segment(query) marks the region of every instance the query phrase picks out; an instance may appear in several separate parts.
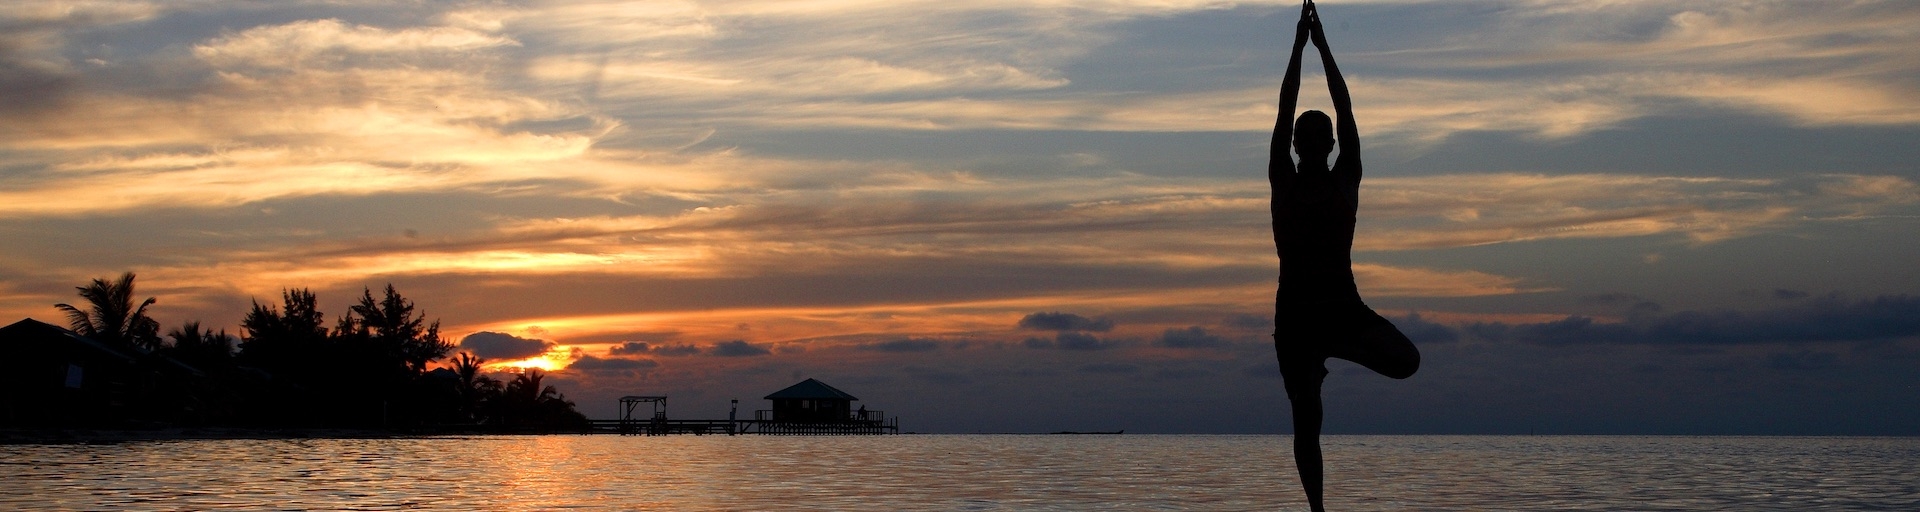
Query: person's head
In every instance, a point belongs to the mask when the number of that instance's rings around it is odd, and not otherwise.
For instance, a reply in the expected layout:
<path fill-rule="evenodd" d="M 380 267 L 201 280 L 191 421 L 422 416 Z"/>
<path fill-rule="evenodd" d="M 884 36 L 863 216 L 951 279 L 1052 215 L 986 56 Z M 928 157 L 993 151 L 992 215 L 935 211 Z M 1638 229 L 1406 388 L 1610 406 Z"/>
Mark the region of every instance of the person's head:
<path fill-rule="evenodd" d="M 1303 158 L 1324 158 L 1333 151 L 1334 142 L 1332 121 L 1328 115 L 1318 110 L 1308 110 L 1297 118 L 1293 133 L 1293 143 L 1295 151 Z"/>

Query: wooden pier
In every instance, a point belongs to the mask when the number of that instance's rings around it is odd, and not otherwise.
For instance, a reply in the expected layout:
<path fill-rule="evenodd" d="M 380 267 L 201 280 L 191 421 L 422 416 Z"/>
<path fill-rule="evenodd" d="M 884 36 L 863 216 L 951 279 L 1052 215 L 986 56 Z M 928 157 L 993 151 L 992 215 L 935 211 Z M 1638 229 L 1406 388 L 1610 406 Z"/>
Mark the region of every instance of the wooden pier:
<path fill-rule="evenodd" d="M 883 411 L 869 411 L 864 406 L 854 411 L 849 404 L 858 398 L 813 379 L 807 380 L 764 397 L 773 401 L 773 410 L 756 410 L 753 420 L 737 419 L 738 400 L 733 400 L 727 420 L 689 420 L 668 418 L 666 412 L 666 396 L 625 396 L 620 399 L 620 418 L 615 420 L 589 420 L 589 433 L 632 435 L 712 434 L 737 435 L 749 434 L 768 435 L 878 435 L 899 433 L 898 418 L 887 416 Z M 642 417 L 635 414 L 642 405 L 651 405 L 651 416 Z"/>
<path fill-rule="evenodd" d="M 609 420 L 590 420 L 589 433 L 631 435 L 673 435 L 677 434 L 710 435 L 876 435 L 899 433 L 898 418 L 885 417 L 878 411 L 870 411 L 874 419 L 864 420 L 852 418 L 844 422 L 785 422 L 756 419 L 751 420 L 659 419 L 648 419 L 637 421 Z M 760 414 L 772 411 L 755 411 Z"/>

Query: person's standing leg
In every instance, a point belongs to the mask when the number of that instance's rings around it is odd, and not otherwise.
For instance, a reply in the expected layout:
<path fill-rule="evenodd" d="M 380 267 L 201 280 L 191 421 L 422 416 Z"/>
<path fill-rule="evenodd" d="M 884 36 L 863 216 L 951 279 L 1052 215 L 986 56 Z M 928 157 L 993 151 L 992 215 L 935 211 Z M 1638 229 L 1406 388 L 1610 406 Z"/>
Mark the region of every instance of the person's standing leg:
<path fill-rule="evenodd" d="M 1319 441 L 1323 418 L 1321 388 L 1326 375 L 1325 356 L 1316 351 L 1303 350 L 1309 338 L 1318 337 L 1313 333 L 1302 329 L 1289 332 L 1276 331 L 1276 348 L 1284 385 L 1291 405 L 1293 428 L 1293 449 L 1296 468 L 1311 508 L 1315 512 L 1324 511 L 1323 500 L 1324 473 L 1322 452 Z"/>
<path fill-rule="evenodd" d="M 1323 413 L 1318 386 L 1314 386 L 1312 393 L 1299 393 L 1291 399 L 1294 431 L 1293 444 L 1296 467 L 1311 509 L 1315 512 L 1324 511 L 1323 496 L 1324 475 L 1323 462 L 1319 438 Z"/>

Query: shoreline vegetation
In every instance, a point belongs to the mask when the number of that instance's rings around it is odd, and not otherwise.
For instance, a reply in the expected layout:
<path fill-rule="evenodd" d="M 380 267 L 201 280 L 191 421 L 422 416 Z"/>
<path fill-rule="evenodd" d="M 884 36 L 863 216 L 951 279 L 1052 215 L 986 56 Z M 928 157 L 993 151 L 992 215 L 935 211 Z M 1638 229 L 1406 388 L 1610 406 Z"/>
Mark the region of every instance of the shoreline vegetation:
<path fill-rule="evenodd" d="M 590 434 L 589 430 L 524 430 L 518 431 L 480 428 L 436 427 L 405 429 L 299 427 L 204 427 L 153 426 L 145 428 L 134 427 L 116 428 L 0 428 L 0 445 L 89 444 L 109 444 L 137 442 L 213 440 L 368 439 L 400 439 L 440 437 L 574 435 Z M 944 435 L 1031 436 L 1122 435 L 1125 431 L 1102 431 L 1094 432 L 1058 431 L 1054 432 L 992 432 L 958 433 Z M 903 432 L 902 435 L 941 435 L 922 432 Z"/>
<path fill-rule="evenodd" d="M 286 440 L 309 439 L 397 439 L 443 437 L 487 436 L 564 435 L 584 434 L 584 431 L 544 430 L 510 431 L 473 428 L 434 428 L 402 430 L 371 428 L 283 427 L 202 427 L 155 426 L 144 428 L 134 427 L 112 428 L 0 428 L 0 446 L 15 445 L 76 444 L 82 445 L 139 442 L 212 440 Z"/>
<path fill-rule="evenodd" d="M 252 303 L 238 337 L 188 320 L 161 338 L 159 322 L 145 314 L 156 298 L 135 303 L 133 272 L 114 280 L 100 279 L 77 289 L 84 302 L 55 305 L 68 316 L 70 328 L 63 328 L 29 318 L 0 329 L 0 342 L 24 353 L 26 370 L 6 375 L 2 384 L 19 392 L 0 398 L 0 442 L 222 438 L 379 437 L 449 434 L 573 433 L 587 431 L 590 422 L 538 370 L 528 369 L 500 380 L 482 370 L 487 361 L 466 352 L 448 358 L 456 346 L 440 337 L 439 326 L 389 284 L 379 296 L 364 288 L 362 297 L 328 327 L 314 294 L 306 289 L 284 289 L 280 305 Z"/>

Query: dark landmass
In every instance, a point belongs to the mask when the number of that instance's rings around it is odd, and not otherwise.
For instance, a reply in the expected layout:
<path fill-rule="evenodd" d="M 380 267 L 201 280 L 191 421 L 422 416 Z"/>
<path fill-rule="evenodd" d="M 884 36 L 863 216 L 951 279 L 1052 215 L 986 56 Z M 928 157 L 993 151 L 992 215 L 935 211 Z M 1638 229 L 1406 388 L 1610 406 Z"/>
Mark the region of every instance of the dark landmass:
<path fill-rule="evenodd" d="M 0 445 L 84 445 L 166 441 L 201 440 L 275 440 L 298 439 L 389 439 L 513 435 L 567 435 L 584 433 L 577 431 L 513 431 L 459 428 L 400 430 L 346 428 L 253 428 L 231 427 L 162 427 L 141 429 L 0 429 Z"/>
<path fill-rule="evenodd" d="M 161 338 L 159 323 L 145 314 L 156 298 L 135 302 L 132 272 L 113 280 L 97 279 L 78 290 L 83 303 L 54 305 L 68 316 L 69 328 L 28 318 L 0 328 L 0 345 L 16 356 L 11 371 L 0 373 L 0 436 L 0 442 L 75 442 L 154 439 L 328 437 L 380 437 L 445 434 L 569 433 L 586 431 L 591 423 L 538 370 L 491 376 L 483 370 L 486 361 L 465 352 L 442 363 L 455 346 L 440 336 L 439 327 L 388 284 L 379 296 L 369 290 L 329 327 L 313 293 L 304 289 L 285 289 L 280 306 L 255 302 L 244 318 L 240 337 L 203 328 L 190 320 Z"/>

